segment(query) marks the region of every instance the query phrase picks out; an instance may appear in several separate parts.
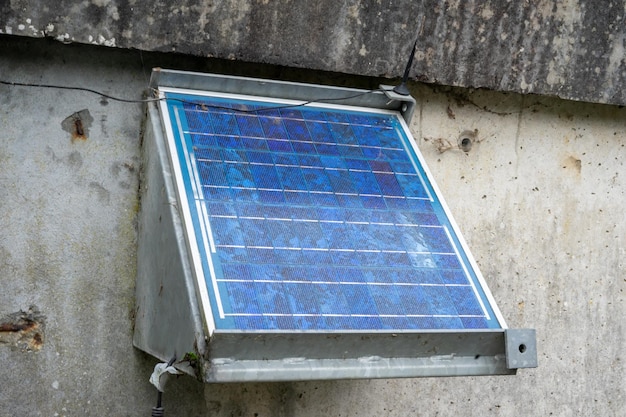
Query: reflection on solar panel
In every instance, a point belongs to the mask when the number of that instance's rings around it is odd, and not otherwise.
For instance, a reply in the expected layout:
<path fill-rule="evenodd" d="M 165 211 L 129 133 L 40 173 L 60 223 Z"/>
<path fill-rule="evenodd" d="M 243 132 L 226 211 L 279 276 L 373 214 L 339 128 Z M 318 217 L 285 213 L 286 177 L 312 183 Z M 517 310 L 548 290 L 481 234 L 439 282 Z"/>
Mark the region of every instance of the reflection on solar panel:
<path fill-rule="evenodd" d="M 280 102 L 267 102 L 238 97 L 167 93 L 167 110 L 180 164 L 214 324 L 215 331 L 330 331 L 343 330 L 396 331 L 426 329 L 482 329 L 503 327 L 479 275 L 426 170 L 403 120 L 395 112 L 335 106 L 293 106 Z"/>

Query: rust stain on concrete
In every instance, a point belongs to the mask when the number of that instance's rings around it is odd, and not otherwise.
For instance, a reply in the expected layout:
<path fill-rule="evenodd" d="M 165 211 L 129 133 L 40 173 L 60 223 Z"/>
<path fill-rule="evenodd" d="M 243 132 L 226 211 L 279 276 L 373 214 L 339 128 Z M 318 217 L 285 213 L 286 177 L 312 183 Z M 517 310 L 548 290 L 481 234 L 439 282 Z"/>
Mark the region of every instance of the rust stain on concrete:
<path fill-rule="evenodd" d="M 27 311 L 21 311 L 10 314 L 0 319 L 0 345 L 8 345 L 12 348 L 24 351 L 39 351 L 43 347 L 44 341 L 45 317 L 35 306 L 31 306 Z"/>
<path fill-rule="evenodd" d="M 84 141 L 88 139 L 88 132 L 93 122 L 93 118 L 88 109 L 84 109 L 70 115 L 62 121 L 61 125 L 64 130 L 71 134 L 71 139 L 72 143 L 78 140 Z"/>

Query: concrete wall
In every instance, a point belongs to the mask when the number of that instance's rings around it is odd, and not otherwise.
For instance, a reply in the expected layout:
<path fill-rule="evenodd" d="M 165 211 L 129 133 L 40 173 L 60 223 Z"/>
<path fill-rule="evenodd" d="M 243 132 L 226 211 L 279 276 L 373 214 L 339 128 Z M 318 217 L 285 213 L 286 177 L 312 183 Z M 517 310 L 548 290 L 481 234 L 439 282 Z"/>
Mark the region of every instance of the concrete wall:
<path fill-rule="evenodd" d="M 409 51 L 419 29 L 419 44 L 412 77 L 422 81 L 467 87 L 485 87 L 496 90 L 543 94 L 584 101 L 626 105 L 626 0 L 537 0 L 529 1 L 475 0 L 397 0 L 393 1 L 321 0 L 314 1 L 298 0 L 175 0 L 144 1 L 128 0 L 58 0 L 52 4 L 39 0 L 14 0 L 0 3 L 0 32 L 23 36 L 48 37 L 64 42 L 75 42 L 156 51 L 174 51 L 189 54 L 372 76 L 398 77 L 402 75 Z"/>
<path fill-rule="evenodd" d="M 626 109 L 546 98 L 412 84 L 411 88 L 419 104 L 411 128 L 510 327 L 537 328 L 539 368 L 524 370 L 514 377 L 493 377 L 254 384 L 204 385 L 187 376 L 172 380 L 163 398 L 167 416 L 408 416 L 465 415 L 490 416 L 618 416 L 626 409 L 625 358 L 626 223 L 623 216 L 626 188 Z M 148 416 L 156 400 L 156 390 L 147 382 L 156 360 L 132 348 L 136 237 L 136 223 L 142 105 L 119 103 L 85 92 L 0 85 L 0 336 L 0 416 Z M 0 37 L 0 76 L 2 80 L 84 86 L 118 96 L 138 99 L 146 86 L 150 66 L 223 71 L 371 87 L 376 80 L 158 54 L 151 54 L 14 37 Z M 94 121 L 85 130 L 86 139 L 72 138 L 64 119 L 86 108 Z M 477 131 L 471 151 L 458 150 L 457 139 L 463 131 Z"/>

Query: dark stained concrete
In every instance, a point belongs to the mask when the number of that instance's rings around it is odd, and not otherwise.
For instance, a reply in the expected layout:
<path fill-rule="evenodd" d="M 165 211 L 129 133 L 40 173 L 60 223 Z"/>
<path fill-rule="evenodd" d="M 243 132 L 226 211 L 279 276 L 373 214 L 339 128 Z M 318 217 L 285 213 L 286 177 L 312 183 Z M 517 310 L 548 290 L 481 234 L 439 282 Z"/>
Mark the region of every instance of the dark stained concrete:
<path fill-rule="evenodd" d="M 0 33 L 37 37 L 49 37 L 64 42 L 88 43 L 148 51 L 177 52 L 193 55 L 370 76 L 398 77 L 402 74 L 410 48 L 418 32 L 418 49 L 411 77 L 420 81 L 447 85 L 559 96 L 565 99 L 626 105 L 626 0 L 534 0 L 530 1 L 478 0 L 367 1 L 243 0 L 226 1 L 212 0 L 158 0 L 150 2 L 131 0 L 61 0 L 51 3 L 38 0 L 0 1 Z"/>

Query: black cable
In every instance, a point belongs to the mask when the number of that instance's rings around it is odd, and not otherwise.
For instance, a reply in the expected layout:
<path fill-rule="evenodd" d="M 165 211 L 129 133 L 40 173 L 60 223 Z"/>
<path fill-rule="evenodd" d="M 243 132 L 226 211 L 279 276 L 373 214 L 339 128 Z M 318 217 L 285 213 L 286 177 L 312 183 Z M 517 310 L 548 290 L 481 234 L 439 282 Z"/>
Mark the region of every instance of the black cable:
<path fill-rule="evenodd" d="M 216 105 L 203 103 L 204 102 L 198 102 L 175 98 L 165 98 L 165 100 L 177 101 L 186 104 L 195 105 L 201 108 L 210 108 L 218 110 L 223 110 L 244 113 L 255 113 L 259 112 L 277 110 L 301 107 L 318 102 L 328 102 L 348 100 L 354 98 L 373 93 L 377 91 L 386 91 L 379 88 L 377 89 L 367 90 L 353 95 L 336 98 L 320 98 L 295 104 L 271 106 L 254 109 L 242 109 Z"/>
<path fill-rule="evenodd" d="M 379 88 L 365 91 L 353 95 L 334 98 L 321 98 L 313 100 L 305 101 L 299 104 L 287 105 L 270 106 L 262 108 L 247 110 L 215 105 L 211 105 L 204 103 L 175 98 L 164 98 L 128 99 L 112 96 L 90 88 L 56 85 L 52 84 L 15 82 L 0 80 L 0 84 L 11 86 L 16 86 L 68 90 L 89 92 L 111 100 L 126 103 L 142 103 L 159 102 L 165 100 L 177 101 L 186 104 L 197 105 L 195 106 L 245 113 L 251 113 L 301 107 L 317 102 L 330 102 L 347 100 L 380 91 L 385 91 Z"/>
<path fill-rule="evenodd" d="M 410 92 L 406 84 L 407 84 L 409 76 L 410 71 L 412 67 L 418 41 L 422 33 L 425 17 L 422 17 L 421 23 L 419 28 L 410 54 L 408 60 L 402 79 L 401 84 L 392 89 L 394 92 L 401 95 L 406 96 L 410 95 Z"/>
<path fill-rule="evenodd" d="M 113 96 L 88 88 L 82 87 L 78 87 L 55 85 L 50 84 L 30 83 L 13 82 L 2 80 L 0 80 L 0 84 L 12 86 L 34 87 L 39 88 L 46 88 L 66 90 L 83 91 L 92 93 L 114 101 L 117 101 L 127 103 L 138 103 L 160 101 L 160 98 L 146 99 L 128 99 L 120 98 Z"/>
<path fill-rule="evenodd" d="M 164 415 L 164 409 L 162 406 L 162 393 L 159 389 L 158 391 L 157 402 L 157 406 L 152 408 L 151 417 L 163 417 Z M 176 359 L 176 355 L 174 355 L 167 364 L 168 367 L 172 365 L 175 361 Z"/>

